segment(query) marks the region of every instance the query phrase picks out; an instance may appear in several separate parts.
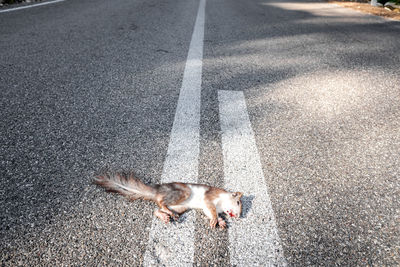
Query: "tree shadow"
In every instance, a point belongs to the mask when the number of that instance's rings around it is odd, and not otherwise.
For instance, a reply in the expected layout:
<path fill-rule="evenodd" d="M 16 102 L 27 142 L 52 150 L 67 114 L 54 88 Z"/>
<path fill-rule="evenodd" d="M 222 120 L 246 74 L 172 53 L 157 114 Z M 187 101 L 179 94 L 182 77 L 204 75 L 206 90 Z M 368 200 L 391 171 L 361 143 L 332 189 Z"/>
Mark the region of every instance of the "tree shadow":
<path fill-rule="evenodd" d="M 246 218 L 250 210 L 251 210 L 253 201 L 255 197 L 254 195 L 245 195 L 241 197 L 242 203 L 242 216 L 240 217 Z"/>

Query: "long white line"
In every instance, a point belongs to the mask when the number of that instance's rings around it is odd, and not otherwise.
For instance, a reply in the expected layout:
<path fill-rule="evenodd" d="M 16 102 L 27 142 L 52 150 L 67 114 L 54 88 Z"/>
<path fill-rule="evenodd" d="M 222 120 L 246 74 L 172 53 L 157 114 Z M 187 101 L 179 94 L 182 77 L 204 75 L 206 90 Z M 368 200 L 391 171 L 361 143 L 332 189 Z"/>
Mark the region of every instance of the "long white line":
<path fill-rule="evenodd" d="M 200 109 L 201 89 L 203 46 L 205 14 L 205 0 L 200 0 L 198 12 L 190 45 L 174 121 L 171 133 L 167 156 L 164 163 L 164 167 L 161 179 L 162 183 L 177 181 L 192 183 L 196 183 L 198 178 L 199 137 L 200 123 Z M 183 221 L 173 224 L 166 225 L 155 218 L 153 220 L 146 252 L 144 258 L 144 266 L 189 266 L 193 265 L 194 252 L 194 222 L 195 218 L 191 212 L 183 216 Z"/>
<path fill-rule="evenodd" d="M 286 266 L 287 264 L 284 257 L 277 230 L 274 214 L 266 186 L 253 131 L 249 119 L 243 92 L 239 91 L 218 91 L 220 119 L 222 134 L 222 142 L 224 165 L 225 187 L 229 190 L 241 191 L 244 193 L 242 218 L 233 222 L 229 228 L 230 250 L 230 263 L 234 266 Z"/>
<path fill-rule="evenodd" d="M 0 13 L 8 12 L 13 11 L 24 9 L 40 6 L 51 4 L 53 4 L 59 2 L 66 1 L 64 0 L 56 0 L 52 1 L 46 2 L 35 4 L 24 6 L 13 8 L 2 10 L 0 10 Z"/>

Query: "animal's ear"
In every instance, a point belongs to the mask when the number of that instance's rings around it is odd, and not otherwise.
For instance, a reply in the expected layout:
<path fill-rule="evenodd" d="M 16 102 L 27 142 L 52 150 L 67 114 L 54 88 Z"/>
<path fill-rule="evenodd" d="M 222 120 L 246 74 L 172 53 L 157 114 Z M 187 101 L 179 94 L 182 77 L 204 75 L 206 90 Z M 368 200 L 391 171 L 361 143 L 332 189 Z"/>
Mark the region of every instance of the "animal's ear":
<path fill-rule="evenodd" d="M 232 197 L 240 199 L 243 195 L 243 193 L 239 192 L 234 192 L 233 194 L 232 192 Z"/>

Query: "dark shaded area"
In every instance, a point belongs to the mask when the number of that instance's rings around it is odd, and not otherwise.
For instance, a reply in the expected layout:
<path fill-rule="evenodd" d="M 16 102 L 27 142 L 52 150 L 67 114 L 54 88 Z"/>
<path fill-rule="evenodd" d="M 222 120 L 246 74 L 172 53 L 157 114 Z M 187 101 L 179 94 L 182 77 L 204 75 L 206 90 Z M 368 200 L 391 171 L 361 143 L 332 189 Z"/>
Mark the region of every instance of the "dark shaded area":
<path fill-rule="evenodd" d="M 242 199 L 243 206 L 242 207 L 242 216 L 240 217 L 246 218 L 248 213 L 251 209 L 252 207 L 252 203 L 254 199 L 254 196 L 252 195 L 248 195 L 250 196 L 244 196 L 240 199 Z"/>

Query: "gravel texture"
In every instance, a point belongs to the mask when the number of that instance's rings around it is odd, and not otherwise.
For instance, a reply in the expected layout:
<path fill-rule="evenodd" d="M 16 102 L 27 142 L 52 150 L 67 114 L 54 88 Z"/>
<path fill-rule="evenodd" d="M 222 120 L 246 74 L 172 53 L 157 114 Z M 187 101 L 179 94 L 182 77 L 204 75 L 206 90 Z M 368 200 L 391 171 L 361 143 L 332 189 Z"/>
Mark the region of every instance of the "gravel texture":
<path fill-rule="evenodd" d="M 121 262 L 134 266 L 142 261 L 154 206 L 146 202 L 129 203 L 122 198 L 108 194 L 90 184 L 92 177 L 103 169 L 134 170 L 138 176 L 148 182 L 157 182 L 160 178 L 176 104 L 194 21 L 192 16 L 197 10 L 196 2 L 154 1 L 125 1 L 68 1 L 58 4 L 0 14 L 1 25 L 10 25 L 0 29 L 1 143 L 0 217 L 1 227 L 0 238 L 1 262 L 7 266 L 24 265 L 79 265 L 83 262 L 88 265 L 117 264 Z M 164 12 L 171 16 L 163 17 Z M 23 22 L 18 16 L 24 16 Z"/>
<path fill-rule="evenodd" d="M 244 90 L 265 176 L 276 217 L 280 236 L 289 265 L 298 266 L 318 265 L 323 266 L 395 266 L 399 264 L 400 196 L 399 169 L 400 139 L 400 104 L 399 55 L 392 52 L 399 46 L 399 23 L 387 22 L 377 17 L 368 16 L 325 3 L 257 1 L 243 2 L 218 1 L 209 3 L 208 28 L 205 39 L 211 43 L 206 47 L 205 84 L 219 90 Z"/>
<path fill-rule="evenodd" d="M 0 260 L 3 266 L 141 265 L 146 248 L 154 204 L 140 201 L 132 203 L 93 186 L 90 182 L 93 176 L 105 169 L 135 171 L 145 182 L 158 182 L 161 176 L 198 2 L 177 0 L 114 0 L 69 0 L 62 3 L 0 14 L 0 174 Z M 217 90 L 240 90 L 244 93 L 285 257 L 289 265 L 396 266 L 400 264 L 400 182 L 400 119 L 400 56 L 393 53 L 400 45 L 400 24 L 328 4 L 311 2 L 237 1 L 207 1 L 206 9 L 200 139 L 199 181 L 223 187 L 223 166 Z M 227 232 L 210 230 L 203 215 L 196 213 L 195 265 L 230 265 L 229 238 Z M 260 233 L 249 233 L 249 238 Z"/>

